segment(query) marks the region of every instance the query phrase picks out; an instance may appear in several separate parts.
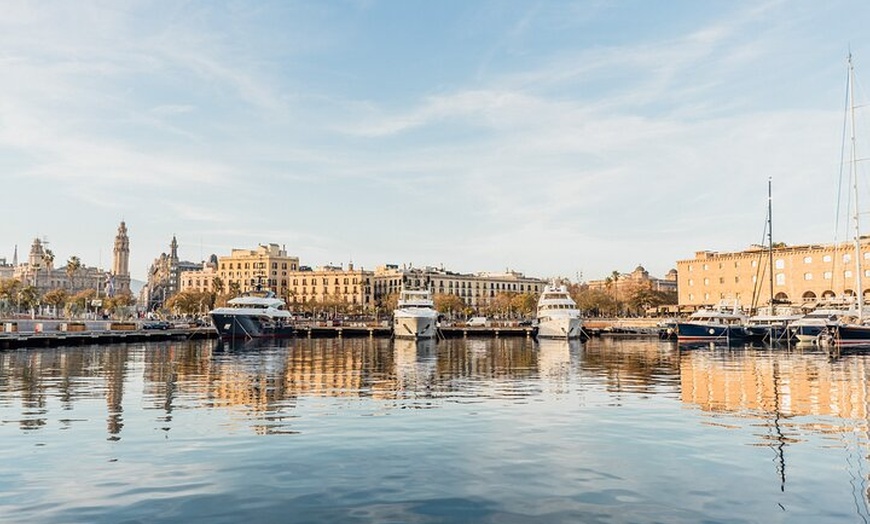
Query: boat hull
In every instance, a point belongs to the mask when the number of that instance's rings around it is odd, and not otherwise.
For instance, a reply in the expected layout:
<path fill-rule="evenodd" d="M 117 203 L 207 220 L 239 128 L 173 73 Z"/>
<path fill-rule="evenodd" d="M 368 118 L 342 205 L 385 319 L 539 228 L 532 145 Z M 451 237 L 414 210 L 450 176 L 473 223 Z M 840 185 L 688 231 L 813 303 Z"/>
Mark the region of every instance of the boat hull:
<path fill-rule="evenodd" d="M 410 339 L 428 339 L 435 338 L 437 325 L 437 317 L 433 315 L 420 315 L 402 314 L 398 312 L 394 317 L 393 326 L 393 334 L 395 338 Z"/>
<path fill-rule="evenodd" d="M 870 326 L 864 325 L 839 325 L 831 328 L 830 332 L 833 336 L 833 340 L 838 346 L 845 347 L 856 347 L 858 346 L 870 348 Z"/>
<path fill-rule="evenodd" d="M 678 341 L 716 341 L 745 340 L 751 337 L 745 327 L 739 325 L 717 324 L 689 323 L 677 322 L 675 329 Z"/>
<path fill-rule="evenodd" d="M 554 339 L 579 339 L 582 335 L 582 322 L 580 318 L 570 317 L 552 318 L 538 322 L 537 338 Z"/>
<path fill-rule="evenodd" d="M 266 318 L 249 315 L 238 315 L 218 313 L 212 313 L 211 318 L 214 326 L 221 338 L 284 338 L 293 336 L 294 332 L 293 326 L 289 324 L 276 322 Z"/>
<path fill-rule="evenodd" d="M 789 329 L 798 342 L 813 342 L 817 341 L 821 333 L 825 330 L 825 326 L 821 325 L 792 325 Z"/>
<path fill-rule="evenodd" d="M 791 338 L 791 334 L 786 326 L 775 326 L 754 325 L 750 326 L 746 326 L 747 335 L 750 339 L 755 340 L 778 342 L 783 342 L 787 341 Z"/>

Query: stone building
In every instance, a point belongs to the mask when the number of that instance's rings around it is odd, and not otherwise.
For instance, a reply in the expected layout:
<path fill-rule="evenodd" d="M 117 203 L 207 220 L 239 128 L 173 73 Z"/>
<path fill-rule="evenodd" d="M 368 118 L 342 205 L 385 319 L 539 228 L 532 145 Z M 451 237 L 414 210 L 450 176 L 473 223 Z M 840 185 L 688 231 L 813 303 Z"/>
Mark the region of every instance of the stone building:
<path fill-rule="evenodd" d="M 465 304 L 473 308 L 479 308 L 493 302 L 496 296 L 502 293 L 532 294 L 537 295 L 542 291 L 546 281 L 537 278 L 527 277 L 521 273 L 513 271 L 501 273 L 480 272 L 473 274 L 464 274 L 433 267 L 415 268 L 400 268 L 396 265 L 388 265 L 377 268 L 374 274 L 374 297 L 377 302 L 391 294 L 400 292 L 403 282 L 410 287 L 427 287 L 435 294 L 448 294 L 460 297 Z"/>
<path fill-rule="evenodd" d="M 724 300 L 735 300 L 745 308 L 767 304 L 771 297 L 782 303 L 811 304 L 823 299 L 854 297 L 861 291 L 867 300 L 870 295 L 870 238 L 863 238 L 861 242 L 861 260 L 855 260 L 855 243 L 779 247 L 770 251 L 760 246 L 737 252 L 720 253 L 711 251 L 698 251 L 694 258 L 677 261 L 679 300 L 681 306 L 697 307 L 714 305 Z M 857 271 L 861 271 L 861 290 L 857 289 Z"/>
<path fill-rule="evenodd" d="M 142 289 L 140 293 L 140 302 L 148 312 L 162 308 L 168 299 L 178 293 L 181 287 L 181 276 L 183 272 L 201 270 L 203 264 L 180 260 L 178 256 L 178 242 L 174 235 L 170 244 L 170 252 L 162 254 L 156 258 L 149 269 L 146 285 Z"/>
<path fill-rule="evenodd" d="M 197 269 L 185 271 L 180 274 L 180 292 L 192 291 L 201 292 L 211 292 L 215 291 L 215 278 L 219 276 L 218 269 L 219 262 L 217 256 L 213 254 L 208 261 L 203 263 L 201 269 Z"/>
<path fill-rule="evenodd" d="M 130 244 L 125 222 L 121 221 L 115 240 L 113 259 L 113 270 L 109 272 L 95 267 L 89 267 L 83 264 L 77 267 L 68 267 L 66 263 L 55 265 L 55 256 L 39 238 L 33 239 L 26 263 L 17 264 L 17 248 L 12 267 L 11 277 L 20 280 L 23 284 L 35 287 L 41 295 L 54 289 L 63 289 L 72 294 L 89 289 L 93 289 L 103 296 L 112 296 L 118 293 L 130 291 L 129 257 Z"/>
<path fill-rule="evenodd" d="M 669 293 L 676 292 L 678 283 L 677 270 L 672 269 L 662 278 L 652 277 L 642 265 L 638 265 L 631 273 L 623 273 L 600 280 L 594 280 L 586 283 L 587 289 L 603 291 L 622 301 L 627 300 L 639 289 L 650 289 L 654 291 Z"/>
<path fill-rule="evenodd" d="M 299 269 L 299 258 L 294 256 L 288 256 L 286 250 L 276 244 L 272 243 L 267 245 L 263 244 L 252 250 L 244 249 L 233 249 L 229 256 L 219 257 L 218 261 L 217 274 L 225 287 L 218 292 L 226 293 L 236 285 L 242 293 L 259 288 L 271 290 L 278 296 L 286 296 L 289 290 L 289 275 Z"/>
<path fill-rule="evenodd" d="M 365 312 L 374 306 L 374 298 L 372 285 L 373 273 L 361 268 L 355 268 L 351 262 L 346 269 L 340 266 L 323 266 L 312 269 L 304 266 L 297 271 L 288 273 L 288 290 L 286 297 L 288 302 L 291 306 L 313 302 L 325 304 L 345 304 L 357 308 L 359 313 Z"/>

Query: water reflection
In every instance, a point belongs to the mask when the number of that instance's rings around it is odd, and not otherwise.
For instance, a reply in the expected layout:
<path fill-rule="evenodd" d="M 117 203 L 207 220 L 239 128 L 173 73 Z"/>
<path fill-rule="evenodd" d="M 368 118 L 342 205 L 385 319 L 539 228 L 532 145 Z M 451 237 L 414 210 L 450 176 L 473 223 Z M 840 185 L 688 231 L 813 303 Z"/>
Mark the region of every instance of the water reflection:
<path fill-rule="evenodd" d="M 344 494 L 351 499 L 359 485 L 378 486 L 377 480 L 394 479 L 394 486 L 426 486 L 406 481 L 439 467 L 439 462 L 409 451 L 424 447 L 455 460 L 438 473 L 450 475 L 469 463 L 470 487 L 486 495 L 460 494 L 475 500 L 499 500 L 483 488 L 490 483 L 511 490 L 498 479 L 532 476 L 533 483 L 550 495 L 569 485 L 577 490 L 561 503 L 593 500 L 594 486 L 608 483 L 622 508 L 630 498 L 636 512 L 675 490 L 697 502 L 699 492 L 711 498 L 698 504 L 720 520 L 728 516 L 707 505 L 721 493 L 694 488 L 706 479 L 689 478 L 696 469 L 712 468 L 735 488 L 761 476 L 752 489 L 775 488 L 778 511 L 795 511 L 807 497 L 823 491 L 830 500 L 851 489 L 850 517 L 866 517 L 870 357 L 855 355 L 832 360 L 815 348 L 792 350 L 747 346 L 688 347 L 658 340 L 595 339 L 585 342 L 473 339 L 419 342 L 382 339 L 297 339 L 229 344 L 212 341 L 178 341 L 159 343 L 41 349 L 0 352 L 0 429 L 12 456 L 40 443 L 58 446 L 57 427 L 85 449 L 97 437 L 113 453 L 127 443 L 136 460 L 150 435 L 159 435 L 160 444 L 182 442 L 177 448 L 151 446 L 150 452 L 170 453 L 177 462 L 206 445 L 209 459 L 190 467 L 212 473 L 210 459 L 228 461 L 227 470 L 272 474 L 262 482 L 293 486 L 299 472 L 320 468 L 331 473 L 319 481 L 332 484 L 339 474 L 349 475 Z M 362 462 L 378 473 L 367 477 L 343 465 Z M 705 513 L 668 513 L 664 514 L 685 521 L 704 520 Z M 771 500 L 751 500 L 752 493 L 733 494 L 757 510 Z M 257 448 L 277 447 L 252 466 Z M 50 470 L 58 458 L 49 456 L 34 469 Z M 637 521 L 669 519 L 637 512 Z M 534 439 L 546 439 L 548 446 L 528 446 Z M 104 457 L 90 454 L 90 461 L 105 465 Z M 33 476 L 25 462 L 15 467 Z M 415 521 L 415 515 L 402 514 L 402 521 Z M 295 461 L 295 471 L 280 461 Z"/>

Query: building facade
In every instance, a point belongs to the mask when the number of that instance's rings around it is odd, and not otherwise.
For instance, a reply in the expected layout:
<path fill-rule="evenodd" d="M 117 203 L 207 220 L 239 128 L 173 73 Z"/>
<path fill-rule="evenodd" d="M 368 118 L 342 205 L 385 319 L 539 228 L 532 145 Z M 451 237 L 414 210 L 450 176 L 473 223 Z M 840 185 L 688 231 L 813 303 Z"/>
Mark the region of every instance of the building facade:
<path fill-rule="evenodd" d="M 227 293 L 236 286 L 240 292 L 245 292 L 258 289 L 266 289 L 271 290 L 279 296 L 287 296 L 290 284 L 290 274 L 299 270 L 299 261 L 298 257 L 288 255 L 285 249 L 275 243 L 259 245 L 256 249 L 233 249 L 229 256 L 219 257 L 217 273 L 224 287 L 218 293 Z"/>
<path fill-rule="evenodd" d="M 77 257 L 71 257 L 69 261 L 59 267 L 55 266 L 55 256 L 38 237 L 33 240 L 26 263 L 18 264 L 17 246 L 12 266 L 5 266 L 0 278 L 16 278 L 25 285 L 34 286 L 40 295 L 55 289 L 62 289 L 72 294 L 91 289 L 96 290 L 98 295 L 112 296 L 118 293 L 128 293 L 130 289 L 129 258 L 130 246 L 125 223 L 122 221 L 119 226 L 114 245 L 113 270 L 109 272 L 95 267 L 89 267 L 80 263 Z"/>
<path fill-rule="evenodd" d="M 870 295 L 870 239 L 861 239 L 861 258 L 856 260 L 854 243 L 780 247 L 770 250 L 758 246 L 741 252 L 721 253 L 710 251 L 698 251 L 693 259 L 677 261 L 679 305 L 691 307 L 711 306 L 725 300 L 734 301 L 748 309 L 769 303 L 771 297 L 781 303 L 812 304 L 822 300 L 854 296 L 861 291 L 867 300 Z M 862 289 L 857 289 L 859 270 Z"/>
<path fill-rule="evenodd" d="M 619 273 L 606 279 L 589 281 L 586 285 L 588 289 L 607 292 L 617 300 L 628 300 L 638 289 L 649 289 L 653 291 L 668 293 L 676 293 L 678 284 L 677 270 L 672 269 L 662 278 L 652 277 L 642 265 L 638 265 L 631 273 Z"/>
<path fill-rule="evenodd" d="M 483 272 L 472 274 L 457 273 L 440 268 L 427 267 L 423 268 L 400 268 L 396 265 L 387 265 L 377 268 L 374 274 L 374 297 L 377 302 L 392 294 L 398 294 L 403 284 L 413 288 L 428 287 L 433 294 L 445 294 L 459 296 L 466 305 L 476 309 L 491 304 L 500 293 L 530 294 L 538 295 L 546 283 L 543 279 L 527 277 L 521 273 L 513 271 L 498 273 Z"/>
<path fill-rule="evenodd" d="M 215 279 L 219 277 L 218 268 L 219 263 L 216 255 L 211 255 L 209 261 L 202 264 L 201 268 L 188 270 L 184 271 L 180 273 L 180 292 L 192 291 L 199 292 L 217 292 Z"/>
<path fill-rule="evenodd" d="M 178 242 L 174 235 L 170 244 L 170 252 L 162 254 L 156 258 L 149 269 L 146 285 L 141 289 L 139 301 L 147 311 L 153 311 L 162 308 L 166 301 L 181 290 L 181 276 L 183 272 L 202 270 L 203 264 L 180 260 L 178 256 Z"/>
<path fill-rule="evenodd" d="M 373 273 L 360 268 L 355 268 L 351 262 L 346 269 L 340 266 L 324 266 L 313 269 L 302 266 L 299 271 L 291 272 L 288 279 L 287 303 L 292 307 L 310 303 L 329 304 L 341 304 L 358 308 L 357 314 L 365 312 L 374 306 L 373 283 Z"/>

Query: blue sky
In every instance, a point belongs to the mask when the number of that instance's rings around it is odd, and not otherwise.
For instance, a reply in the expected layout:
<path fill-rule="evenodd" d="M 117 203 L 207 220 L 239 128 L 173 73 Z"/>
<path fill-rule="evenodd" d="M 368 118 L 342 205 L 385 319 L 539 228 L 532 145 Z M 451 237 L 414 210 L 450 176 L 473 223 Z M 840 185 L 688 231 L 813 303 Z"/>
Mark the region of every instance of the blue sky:
<path fill-rule="evenodd" d="M 110 267 L 113 236 L 120 221 L 126 220 L 131 238 L 131 273 L 140 280 L 176 234 L 182 258 L 193 261 L 272 241 L 310 265 L 353 262 L 368 269 L 386 263 L 436 265 L 463 272 L 518 270 L 532 276 L 595 279 L 642 264 L 657 277 L 700 250 L 736 251 L 762 241 L 767 205 L 767 178 L 773 177 L 775 240 L 793 244 L 831 242 L 834 238 L 847 51 L 852 48 L 859 77 L 870 75 L 869 2 L 745 2 L 319 1 L 121 2 L 4 2 L 0 10 L 0 166 L 5 220 L 0 221 L 0 257 L 11 259 L 15 244 L 24 257 L 34 237 L 46 238 L 60 262 L 75 254 L 87 265 Z"/>

